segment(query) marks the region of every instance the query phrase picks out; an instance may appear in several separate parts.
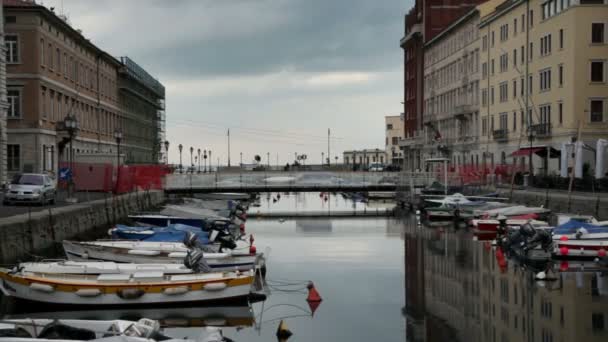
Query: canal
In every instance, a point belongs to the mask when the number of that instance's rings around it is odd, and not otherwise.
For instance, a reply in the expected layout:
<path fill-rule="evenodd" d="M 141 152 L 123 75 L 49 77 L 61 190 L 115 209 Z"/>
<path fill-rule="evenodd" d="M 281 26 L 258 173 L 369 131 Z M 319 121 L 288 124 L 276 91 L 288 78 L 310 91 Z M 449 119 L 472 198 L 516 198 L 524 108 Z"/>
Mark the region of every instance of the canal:
<path fill-rule="evenodd" d="M 599 268 L 592 262 L 559 261 L 530 265 L 510 260 L 501 266 L 490 241 L 479 241 L 466 229 L 455 230 L 452 225 L 431 228 L 419 225 L 415 216 L 359 218 L 309 218 L 262 220 L 251 216 L 246 224 L 247 233 L 253 233 L 258 250 L 268 253 L 267 300 L 248 306 L 138 309 L 42 313 L 37 315 L 56 318 L 107 319 L 147 317 L 160 320 L 175 337 L 195 337 L 200 326 L 221 325 L 226 336 L 238 341 L 276 341 L 276 331 L 280 320 L 284 320 L 293 334 L 289 341 L 433 341 L 552 342 L 581 340 L 586 341 L 608 341 L 608 270 Z M 280 199 L 276 194 L 262 195 L 259 205 L 250 209 L 250 214 L 258 211 L 371 209 L 393 207 L 389 201 L 364 203 L 336 194 L 281 194 Z M 312 281 L 323 299 L 318 306 L 307 304 L 306 283 Z M 2 307 L 6 316 L 35 317 L 21 308 Z M 547 272 L 544 280 L 537 279 L 540 270 Z"/>

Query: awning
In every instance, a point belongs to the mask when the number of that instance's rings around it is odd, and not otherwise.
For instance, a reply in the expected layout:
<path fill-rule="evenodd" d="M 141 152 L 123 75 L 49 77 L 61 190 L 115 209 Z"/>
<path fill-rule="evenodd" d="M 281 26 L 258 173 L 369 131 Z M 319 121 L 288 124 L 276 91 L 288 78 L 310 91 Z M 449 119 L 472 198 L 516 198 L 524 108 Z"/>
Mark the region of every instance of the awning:
<path fill-rule="evenodd" d="M 540 157 L 547 158 L 547 152 L 549 152 L 549 158 L 560 158 L 561 152 L 552 147 L 539 146 L 537 147 L 527 147 L 521 148 L 510 155 L 512 157 L 518 157 L 529 156 L 532 152 Z"/>

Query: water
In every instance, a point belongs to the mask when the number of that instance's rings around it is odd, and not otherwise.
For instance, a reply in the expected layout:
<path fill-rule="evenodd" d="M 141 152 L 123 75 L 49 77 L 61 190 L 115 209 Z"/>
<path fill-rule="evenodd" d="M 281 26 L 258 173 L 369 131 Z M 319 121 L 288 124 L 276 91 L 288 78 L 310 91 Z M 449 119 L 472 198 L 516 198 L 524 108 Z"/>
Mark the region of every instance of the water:
<path fill-rule="evenodd" d="M 401 219 L 383 218 L 330 219 L 259 220 L 253 218 L 247 221 L 247 231 L 254 234 L 258 251 L 269 250 L 267 279 L 270 293 L 266 301 L 249 306 L 112 310 L 42 314 L 48 317 L 113 319 L 147 317 L 160 320 L 170 334 L 177 337 L 196 336 L 203 325 L 222 325 L 225 335 L 237 341 L 274 341 L 279 320 L 284 319 L 293 335 L 288 341 L 497 341 L 501 342 L 526 341 L 608 341 L 608 272 L 580 262 L 559 262 L 537 265 L 524 265 L 509 261 L 505 269 L 499 267 L 492 247 L 488 242 L 475 240 L 470 232 L 446 227 L 427 228 L 416 224 L 415 217 Z M 339 196 L 331 196 L 327 201 L 317 193 L 302 195 L 283 195 L 277 203 L 263 195 L 260 209 L 293 210 L 297 202 L 298 210 L 319 210 L 330 203 L 337 208 L 353 205 Z M 312 314 L 303 288 L 308 280 L 313 281 L 323 300 Z M 535 281 L 534 276 L 541 269 L 551 269 L 545 282 Z M 366 204 L 356 203 L 362 210 Z"/>

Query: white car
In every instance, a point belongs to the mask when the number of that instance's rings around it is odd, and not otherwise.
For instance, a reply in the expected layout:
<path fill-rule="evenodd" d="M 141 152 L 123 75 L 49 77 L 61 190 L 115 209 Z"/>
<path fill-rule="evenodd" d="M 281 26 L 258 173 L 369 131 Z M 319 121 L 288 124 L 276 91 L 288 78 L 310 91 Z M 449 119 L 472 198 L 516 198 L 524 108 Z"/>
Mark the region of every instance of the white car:
<path fill-rule="evenodd" d="M 371 164 L 369 168 L 369 171 L 372 172 L 380 172 L 384 171 L 384 166 L 381 164 Z"/>
<path fill-rule="evenodd" d="M 43 205 L 47 203 L 54 204 L 56 199 L 56 183 L 48 175 L 42 174 L 23 173 L 14 175 L 12 179 L 4 193 L 3 204 L 8 205 L 14 203 L 33 203 Z"/>

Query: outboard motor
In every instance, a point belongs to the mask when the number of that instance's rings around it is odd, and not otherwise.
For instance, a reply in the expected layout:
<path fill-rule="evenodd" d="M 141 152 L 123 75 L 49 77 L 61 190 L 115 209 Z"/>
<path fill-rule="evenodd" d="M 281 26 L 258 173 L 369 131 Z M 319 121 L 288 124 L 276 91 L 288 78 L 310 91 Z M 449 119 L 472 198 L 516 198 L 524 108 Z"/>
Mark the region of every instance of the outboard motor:
<path fill-rule="evenodd" d="M 184 260 L 184 265 L 195 273 L 208 273 L 212 271 L 211 269 L 204 259 L 203 252 L 201 249 L 195 248 L 190 250 L 189 250 Z"/>
<path fill-rule="evenodd" d="M 551 235 L 545 230 L 536 230 L 534 236 L 528 240 L 524 249 L 525 252 L 535 248 L 540 245 L 543 250 L 548 251 L 552 246 L 553 241 Z"/>

